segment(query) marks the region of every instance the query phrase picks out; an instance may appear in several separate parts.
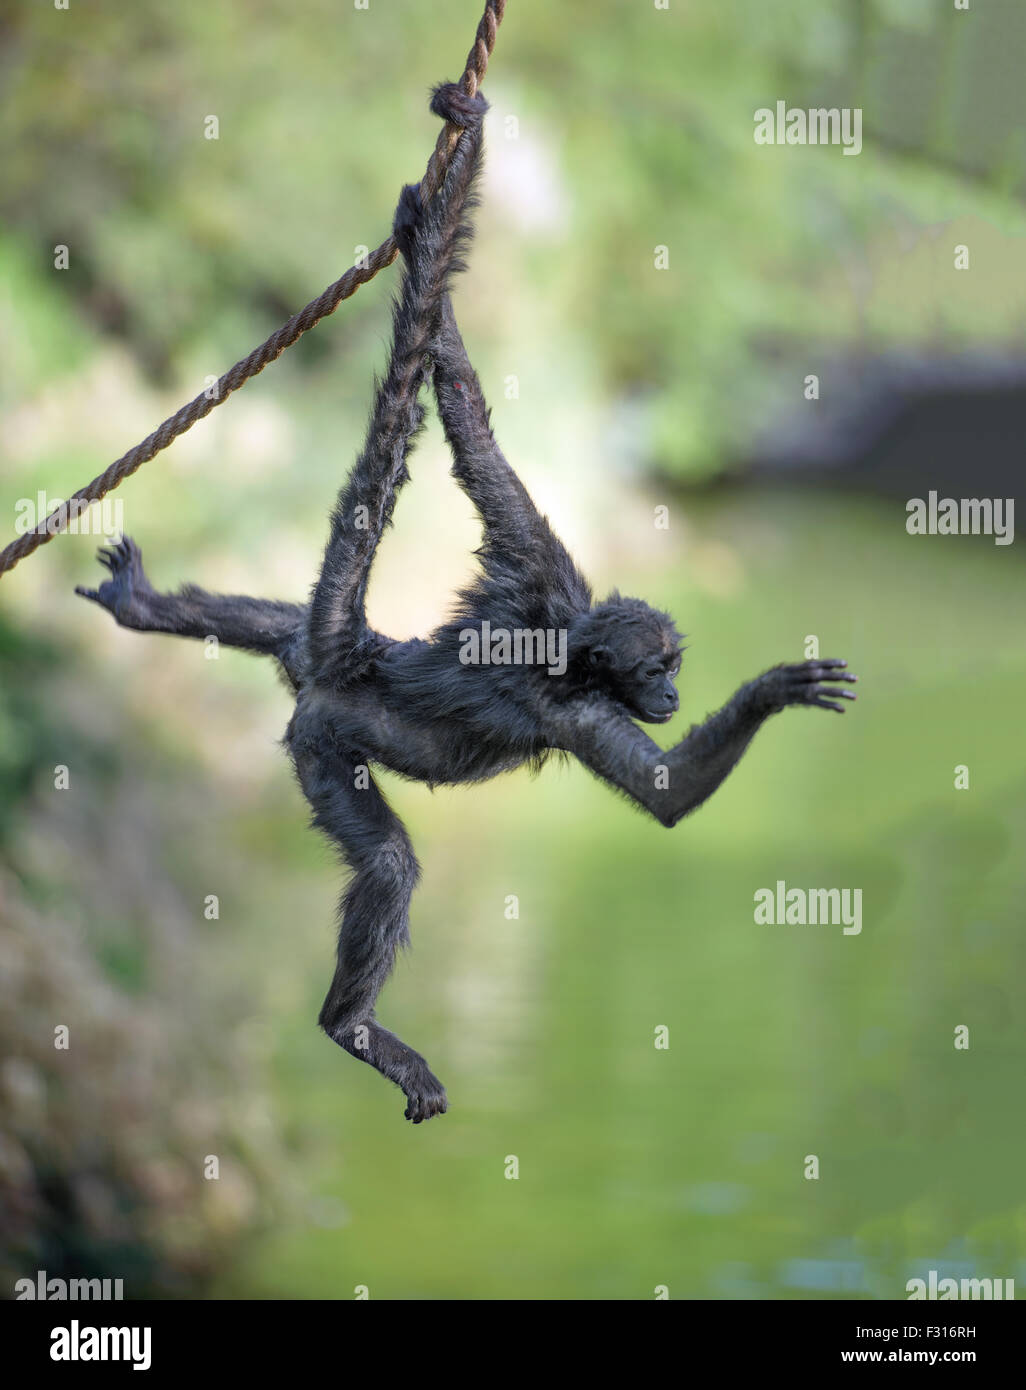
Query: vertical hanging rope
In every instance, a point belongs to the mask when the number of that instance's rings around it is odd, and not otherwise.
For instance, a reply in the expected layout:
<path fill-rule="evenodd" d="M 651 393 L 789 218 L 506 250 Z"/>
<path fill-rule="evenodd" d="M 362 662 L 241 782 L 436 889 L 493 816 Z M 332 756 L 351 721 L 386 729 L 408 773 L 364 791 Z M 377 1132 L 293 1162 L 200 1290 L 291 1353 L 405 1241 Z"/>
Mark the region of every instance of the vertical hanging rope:
<path fill-rule="evenodd" d="M 286 350 L 302 336 L 397 258 L 398 250 L 391 235 L 360 264 L 355 265 L 219 379 L 215 395 L 200 394 L 164 421 L 155 431 L 109 466 L 105 471 L 50 514 L 33 530 L 21 535 L 0 553 L 0 577 L 60 532 L 90 504 L 103 498 L 146 462 L 157 455 Z M 462 87 L 473 96 L 484 77 L 506 6 L 506 0 L 487 0 L 462 77 Z M 462 131 L 449 123 L 441 130 L 421 184 L 422 197 L 429 202 L 441 183 Z"/>

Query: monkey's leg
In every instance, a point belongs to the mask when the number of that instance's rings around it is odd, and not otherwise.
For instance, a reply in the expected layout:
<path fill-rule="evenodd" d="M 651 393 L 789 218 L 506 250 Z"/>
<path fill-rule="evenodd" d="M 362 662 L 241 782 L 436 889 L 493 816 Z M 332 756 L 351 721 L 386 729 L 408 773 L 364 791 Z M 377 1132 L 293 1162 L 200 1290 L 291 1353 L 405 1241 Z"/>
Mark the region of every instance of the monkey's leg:
<path fill-rule="evenodd" d="M 227 645 L 277 657 L 282 663 L 295 684 L 301 673 L 296 667 L 300 652 L 296 639 L 303 634 L 306 616 L 304 605 L 236 596 L 211 594 L 195 586 L 187 585 L 176 595 L 155 592 L 144 572 L 140 548 L 127 536 L 107 549 L 100 549 L 99 558 L 112 575 L 95 590 L 78 585 L 75 592 L 107 609 L 121 626 L 138 631 L 168 633 L 202 640 L 212 636 Z"/>
<path fill-rule="evenodd" d="M 353 873 L 341 901 L 336 971 L 318 1020 L 328 1035 L 353 1057 L 368 1063 L 400 1087 L 407 1099 L 406 1117 L 417 1124 L 447 1110 L 446 1092 L 423 1057 L 378 1023 L 374 1016 L 374 1003 L 392 968 L 397 950 L 409 943 L 408 912 L 419 869 L 405 828 L 367 773 L 357 776 L 358 758 L 344 758 L 309 742 L 292 748 L 303 789 L 314 810 L 314 824 L 338 843 Z"/>

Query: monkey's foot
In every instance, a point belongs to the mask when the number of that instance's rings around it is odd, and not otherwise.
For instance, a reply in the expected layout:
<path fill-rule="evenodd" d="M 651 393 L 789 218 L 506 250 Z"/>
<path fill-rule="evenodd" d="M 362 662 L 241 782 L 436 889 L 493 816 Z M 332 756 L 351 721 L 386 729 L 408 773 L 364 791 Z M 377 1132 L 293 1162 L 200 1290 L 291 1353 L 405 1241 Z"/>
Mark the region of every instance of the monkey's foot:
<path fill-rule="evenodd" d="M 448 1104 L 445 1089 L 441 1082 L 426 1067 L 417 1076 L 403 1087 L 408 1102 L 404 1117 L 416 1125 L 448 1110 Z"/>

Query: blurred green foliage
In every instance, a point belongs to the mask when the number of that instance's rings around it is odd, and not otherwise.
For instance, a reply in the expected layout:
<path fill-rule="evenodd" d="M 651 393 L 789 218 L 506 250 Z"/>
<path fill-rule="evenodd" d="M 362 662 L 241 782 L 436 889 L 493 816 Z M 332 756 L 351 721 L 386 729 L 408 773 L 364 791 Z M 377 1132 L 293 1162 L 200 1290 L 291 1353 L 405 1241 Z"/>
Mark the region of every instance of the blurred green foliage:
<path fill-rule="evenodd" d="M 530 314 L 573 323 L 573 352 L 586 352 L 602 403 L 637 402 L 643 461 L 670 474 L 703 476 L 743 453 L 752 425 L 778 408 L 785 378 L 806 370 L 810 351 L 856 344 L 862 353 L 897 340 L 936 344 L 938 310 L 913 292 L 921 277 L 940 274 L 907 243 L 964 214 L 1021 238 L 1025 162 L 1013 55 L 1026 23 L 1016 0 L 998 0 L 984 17 L 842 0 L 814 7 L 743 0 L 709 7 L 517 0 L 502 27 L 487 87 L 493 106 L 492 179 L 477 258 L 504 286 L 495 311 L 515 325 L 514 296 L 527 294 Z M 55 243 L 72 249 L 65 294 L 91 323 L 128 338 L 135 361 L 180 393 L 228 366 L 386 234 L 400 183 L 419 176 L 436 131 L 424 103 L 430 82 L 457 72 L 479 5 L 351 4 L 314 0 L 168 7 L 144 1 L 53 10 L 20 5 L 3 22 L 0 215 L 47 280 Z M 834 149 L 756 147 L 751 113 L 781 97 L 794 105 L 863 105 L 867 149 L 854 160 Z M 945 324 L 946 347 L 1023 331 L 1022 250 L 1015 248 L 1017 276 L 998 265 L 976 271 L 1003 289 L 994 299 L 972 286 L 976 313 L 955 312 Z M 352 367 L 368 355 L 365 309 L 346 305 L 343 319 L 295 347 L 289 369 Z M 908 285 L 868 299 L 865 285 L 900 260 Z M 49 371 L 59 370 L 69 350 L 66 334 L 50 336 Z M 27 378 L 4 371 L 4 391 L 17 400 Z M 658 245 L 669 247 L 669 270 L 652 269 Z M 219 118 L 219 139 L 203 138 L 208 115 Z"/>
<path fill-rule="evenodd" d="M 217 929 L 190 908 L 180 874 L 167 867 L 161 818 L 169 808 L 131 776 L 141 745 L 123 712 L 116 745 L 106 747 L 95 739 L 90 712 L 53 673 L 61 661 L 56 648 L 19 634 L 0 618 L 0 1095 L 0 1282 L 9 1297 L 15 1280 L 44 1269 L 50 1277 L 121 1277 L 129 1294 L 178 1296 L 201 1287 L 237 1248 L 241 1237 L 266 1222 L 268 1194 L 283 1192 L 273 1164 L 277 1139 L 259 1098 L 260 1064 L 247 1040 L 222 944 L 209 939 Z M 219 1180 L 205 1181 L 207 1155 L 218 1156 Z M 70 786 L 55 790 L 61 768 L 70 772 Z M 160 767 L 147 755 L 151 772 L 159 783 Z M 184 792 L 175 809 L 189 816 Z"/>

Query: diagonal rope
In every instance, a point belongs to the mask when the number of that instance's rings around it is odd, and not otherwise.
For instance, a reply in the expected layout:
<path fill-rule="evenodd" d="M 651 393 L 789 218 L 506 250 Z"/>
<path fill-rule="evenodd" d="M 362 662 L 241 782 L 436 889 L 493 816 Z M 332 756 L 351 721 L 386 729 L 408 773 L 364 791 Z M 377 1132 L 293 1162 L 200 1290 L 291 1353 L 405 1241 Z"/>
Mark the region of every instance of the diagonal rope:
<path fill-rule="evenodd" d="M 103 498 L 146 462 L 158 454 L 273 361 L 304 334 L 396 259 L 399 251 L 391 234 L 365 261 L 354 266 L 221 377 L 213 394 L 203 393 L 180 408 L 145 439 L 110 465 L 104 472 L 43 519 L 36 528 L 21 535 L 0 553 L 0 577 L 59 533 L 90 504 Z M 462 77 L 462 86 L 468 95 L 475 95 L 486 71 L 506 5 L 506 0 L 487 0 Z M 447 123 L 440 133 L 420 187 L 425 202 L 432 198 L 443 180 L 462 130 Z"/>

